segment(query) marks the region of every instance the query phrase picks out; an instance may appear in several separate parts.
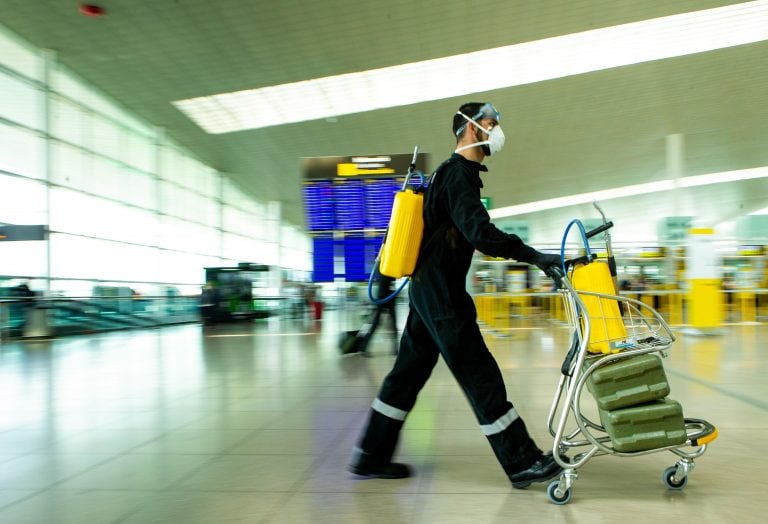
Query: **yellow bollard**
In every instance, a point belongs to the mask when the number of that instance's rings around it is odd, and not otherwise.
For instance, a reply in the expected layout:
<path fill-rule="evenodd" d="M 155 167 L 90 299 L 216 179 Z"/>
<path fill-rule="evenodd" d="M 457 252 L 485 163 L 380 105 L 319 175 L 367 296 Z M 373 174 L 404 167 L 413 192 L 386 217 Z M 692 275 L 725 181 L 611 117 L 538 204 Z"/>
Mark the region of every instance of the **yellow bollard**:
<path fill-rule="evenodd" d="M 672 325 L 679 325 L 683 323 L 683 295 L 681 291 L 676 291 L 670 295 L 670 304 L 669 323 Z"/>
<path fill-rule="evenodd" d="M 712 328 L 721 326 L 723 304 L 720 279 L 690 279 L 691 286 L 688 297 L 689 301 L 689 324 L 695 328 Z"/>
<path fill-rule="evenodd" d="M 755 293 L 750 291 L 744 291 L 739 293 L 741 305 L 741 322 L 756 322 L 755 297 Z"/>

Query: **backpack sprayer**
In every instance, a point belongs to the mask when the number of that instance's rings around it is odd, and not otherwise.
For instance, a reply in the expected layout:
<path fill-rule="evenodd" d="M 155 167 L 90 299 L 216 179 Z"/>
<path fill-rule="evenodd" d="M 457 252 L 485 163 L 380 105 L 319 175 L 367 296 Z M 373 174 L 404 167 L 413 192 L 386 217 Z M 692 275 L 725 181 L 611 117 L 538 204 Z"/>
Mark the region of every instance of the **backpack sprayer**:
<path fill-rule="evenodd" d="M 419 148 L 417 144 L 414 150 L 412 161 L 409 166 L 405 180 L 401 189 L 395 195 L 390 219 L 381 248 L 374 263 L 368 283 L 368 295 L 370 300 L 378 305 L 383 304 L 395 297 L 408 283 L 408 278 L 390 295 L 383 299 L 375 299 L 372 294 L 372 287 L 374 275 L 377 271 L 383 276 L 395 279 L 405 277 L 410 277 L 414 272 L 419 253 L 424 227 L 423 216 L 424 178 L 422 173 L 414 171 Z M 419 186 L 415 188 L 408 187 L 413 174 L 418 174 L 420 178 Z"/>

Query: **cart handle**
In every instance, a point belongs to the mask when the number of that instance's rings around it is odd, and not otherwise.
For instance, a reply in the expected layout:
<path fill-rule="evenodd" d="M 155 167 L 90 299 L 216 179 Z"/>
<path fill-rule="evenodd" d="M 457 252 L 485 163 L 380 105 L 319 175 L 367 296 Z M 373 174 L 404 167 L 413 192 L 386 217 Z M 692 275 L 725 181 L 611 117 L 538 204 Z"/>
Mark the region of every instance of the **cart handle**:
<path fill-rule="evenodd" d="M 591 230 L 585 234 L 586 238 L 591 238 L 613 227 L 614 225 L 612 221 L 609 221 Z"/>
<path fill-rule="evenodd" d="M 589 254 L 591 255 L 586 255 L 579 257 L 571 259 L 566 259 L 564 262 L 564 266 L 566 270 L 570 267 L 575 266 L 579 264 L 588 264 L 592 262 L 597 259 L 597 254 Z"/>

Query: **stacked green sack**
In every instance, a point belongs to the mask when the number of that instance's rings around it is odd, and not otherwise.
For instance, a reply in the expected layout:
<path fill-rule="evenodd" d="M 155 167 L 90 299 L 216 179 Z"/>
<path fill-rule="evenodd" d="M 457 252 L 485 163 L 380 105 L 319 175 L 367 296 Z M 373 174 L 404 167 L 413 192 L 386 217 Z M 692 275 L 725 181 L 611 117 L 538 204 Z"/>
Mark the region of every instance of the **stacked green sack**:
<path fill-rule="evenodd" d="M 619 360 L 597 368 L 587 381 L 587 387 L 597 401 L 601 423 L 610 437 L 615 450 L 619 452 L 633 452 L 683 444 L 687 439 L 684 419 L 681 405 L 672 399 L 666 398 L 670 390 L 660 357 L 656 354 L 645 354 Z"/>

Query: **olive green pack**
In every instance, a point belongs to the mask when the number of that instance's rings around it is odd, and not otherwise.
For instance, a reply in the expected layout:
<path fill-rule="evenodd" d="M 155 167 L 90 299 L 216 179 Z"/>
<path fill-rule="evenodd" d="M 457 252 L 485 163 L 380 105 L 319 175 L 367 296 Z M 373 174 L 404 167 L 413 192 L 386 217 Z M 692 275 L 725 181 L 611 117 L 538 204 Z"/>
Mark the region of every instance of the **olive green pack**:
<path fill-rule="evenodd" d="M 686 442 L 687 436 L 681 404 L 671 399 L 663 399 L 644 404 L 609 411 L 599 410 L 601 422 L 610 436 L 615 450 L 621 452 L 632 452 L 653 449 L 682 444 Z"/>
<path fill-rule="evenodd" d="M 612 410 L 644 403 L 664 398 L 670 393 L 670 389 L 660 356 L 653 354 L 646 354 L 623 359 L 597 368 L 587 381 L 587 387 L 597 402 L 599 408 L 603 410 Z"/>

